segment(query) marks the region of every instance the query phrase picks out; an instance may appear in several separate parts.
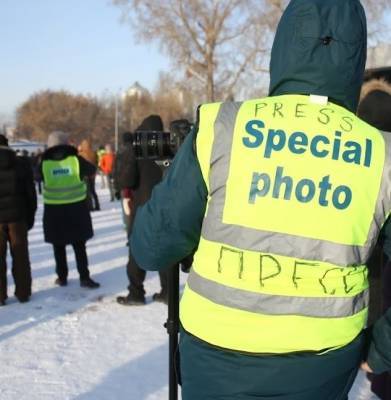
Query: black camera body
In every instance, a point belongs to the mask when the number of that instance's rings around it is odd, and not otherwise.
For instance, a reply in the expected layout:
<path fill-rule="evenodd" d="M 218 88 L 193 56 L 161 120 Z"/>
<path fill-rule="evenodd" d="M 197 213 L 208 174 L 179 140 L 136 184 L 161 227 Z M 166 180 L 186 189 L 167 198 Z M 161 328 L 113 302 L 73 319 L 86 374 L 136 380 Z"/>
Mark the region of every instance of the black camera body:
<path fill-rule="evenodd" d="M 169 132 L 155 131 L 135 131 L 133 135 L 133 147 L 137 159 L 148 159 L 157 161 L 170 160 L 173 158 L 187 135 L 191 130 L 193 126 L 189 121 L 185 119 L 171 121 Z"/>

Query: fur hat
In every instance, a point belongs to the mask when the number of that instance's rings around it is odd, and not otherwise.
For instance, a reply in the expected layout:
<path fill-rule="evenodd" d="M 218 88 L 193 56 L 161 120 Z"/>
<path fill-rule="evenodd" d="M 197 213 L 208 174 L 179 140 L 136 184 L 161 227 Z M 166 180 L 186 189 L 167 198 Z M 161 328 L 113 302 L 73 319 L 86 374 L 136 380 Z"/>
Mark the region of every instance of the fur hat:
<path fill-rule="evenodd" d="M 55 131 L 49 134 L 47 144 L 48 148 L 50 148 L 59 145 L 68 145 L 69 143 L 69 134 L 66 133 L 62 131 Z"/>

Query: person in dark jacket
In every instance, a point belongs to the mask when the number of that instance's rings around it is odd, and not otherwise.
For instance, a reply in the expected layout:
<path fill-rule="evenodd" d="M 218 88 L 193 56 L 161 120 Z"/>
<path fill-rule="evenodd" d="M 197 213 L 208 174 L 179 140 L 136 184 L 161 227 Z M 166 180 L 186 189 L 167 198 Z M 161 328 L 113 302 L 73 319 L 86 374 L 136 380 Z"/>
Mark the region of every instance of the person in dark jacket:
<path fill-rule="evenodd" d="M 129 186 L 129 182 L 136 182 L 138 173 L 137 164 L 133 149 L 132 132 L 124 132 L 122 135 L 122 144 L 115 158 L 114 165 L 113 175 L 115 195 L 116 198 L 121 201 L 121 205 L 123 216 L 123 220 L 126 232 L 130 230 L 132 206 L 133 206 L 133 194 L 131 189 Z"/>
<path fill-rule="evenodd" d="M 87 187 L 87 202 L 89 206 L 89 211 L 99 211 L 100 209 L 99 199 L 95 188 L 96 172 L 95 174 L 87 177 L 85 179 Z M 78 150 L 79 152 L 79 156 L 83 157 L 86 160 L 96 168 L 97 168 L 98 164 L 98 157 L 96 152 L 92 150 L 91 144 L 89 140 L 85 139 L 80 143 Z"/>
<path fill-rule="evenodd" d="M 129 226 L 129 234 L 131 233 L 134 219 L 138 209 L 150 199 L 152 190 L 162 179 L 162 170 L 153 160 L 143 159 L 136 159 L 132 146 L 128 145 L 122 153 L 119 167 L 116 174 L 116 185 L 117 189 L 125 193 L 131 191 L 132 195 L 132 207 Z M 127 296 L 121 296 L 117 297 L 117 303 L 124 305 L 141 305 L 145 304 L 145 296 L 144 283 L 146 272 L 138 266 L 130 249 L 129 254 L 129 260 L 127 266 L 127 275 L 130 282 L 128 288 L 129 292 Z M 163 131 L 163 124 L 159 115 L 151 115 L 144 119 L 136 131 Z M 159 272 L 161 287 L 161 292 L 153 294 L 153 300 L 167 303 L 167 275 L 165 271 Z"/>
<path fill-rule="evenodd" d="M 35 214 L 37 207 L 37 201 L 32 170 L 28 161 L 22 158 L 16 156 L 16 153 L 8 147 L 8 142 L 5 136 L 0 135 L 0 305 L 5 305 L 7 297 L 7 267 L 6 263 L 7 243 L 9 243 L 12 257 L 12 273 L 15 284 L 15 295 L 20 302 L 27 302 L 31 295 L 31 287 L 32 283 L 31 272 L 28 248 L 28 241 L 27 232 L 33 227 L 34 223 Z"/>
<path fill-rule="evenodd" d="M 36 154 L 33 154 L 32 159 L 32 164 L 34 180 L 37 186 L 38 192 L 40 194 L 42 194 L 42 177 L 40 171 L 40 167 L 42 155 L 42 153 L 41 149 L 38 149 Z"/>
<path fill-rule="evenodd" d="M 381 79 L 373 79 L 364 84 L 361 91 L 361 97 L 357 113 L 360 118 L 379 129 L 386 132 L 391 136 L 391 84 Z M 378 308 L 383 313 L 387 311 L 391 306 L 391 224 L 387 223 L 384 228 L 383 235 L 385 242 L 381 243 L 384 253 L 384 260 L 378 256 L 377 263 L 373 267 L 381 270 L 376 276 L 377 279 L 372 280 L 371 294 L 372 302 L 376 304 L 376 310 L 373 310 L 373 316 L 370 315 L 370 321 L 375 322 L 379 317 Z M 372 377 L 372 391 L 382 400 L 391 400 L 391 379 L 390 372 L 388 371 Z"/>
<path fill-rule="evenodd" d="M 91 279 L 88 267 L 88 260 L 86 250 L 86 242 L 93 237 L 92 223 L 86 199 L 87 191 L 84 178 L 95 174 L 97 168 L 77 154 L 77 149 L 69 144 L 69 138 L 67 134 L 59 130 L 50 134 L 48 138 L 48 149 L 43 153 L 41 168 L 44 185 L 43 197 L 44 201 L 43 227 L 45 241 L 52 244 L 56 263 L 56 272 L 58 277 L 55 282 L 59 286 L 67 286 L 68 268 L 66 254 L 66 245 L 72 245 L 75 253 L 76 263 L 80 278 L 80 286 L 92 289 L 100 287 L 99 283 Z"/>
<path fill-rule="evenodd" d="M 131 251 L 137 263 L 146 270 L 161 270 L 174 264 L 198 248 L 192 270 L 181 301 L 181 335 L 179 349 L 183 400 L 252 399 L 277 400 L 345 400 L 359 367 L 377 373 L 391 369 L 391 309 L 374 325 L 368 357 L 364 354 L 366 301 L 360 307 L 358 329 L 341 345 L 312 348 L 308 342 L 320 336 L 309 334 L 303 323 L 318 324 L 323 314 L 330 315 L 319 335 L 328 334 L 327 342 L 347 331 L 332 328 L 334 323 L 350 323 L 353 309 L 341 316 L 339 307 L 321 306 L 327 298 L 332 299 L 335 294 L 319 289 L 315 297 L 307 297 L 299 288 L 305 280 L 296 280 L 296 265 L 308 259 L 302 254 L 312 250 L 317 272 L 321 269 L 324 260 L 337 259 L 343 250 L 333 248 L 340 230 L 355 230 L 363 213 L 341 225 L 336 225 L 322 213 L 329 204 L 314 203 L 319 220 L 307 217 L 295 226 L 291 223 L 298 216 L 285 213 L 292 206 L 296 211 L 311 214 L 312 204 L 305 204 L 307 197 L 289 203 L 289 176 L 274 192 L 265 172 L 273 173 L 276 160 L 284 166 L 290 160 L 295 175 L 304 172 L 312 177 L 313 165 L 321 166 L 322 174 L 326 175 L 329 168 L 335 177 L 337 165 L 346 168 L 345 164 L 331 161 L 327 168 L 323 165 L 324 147 L 311 149 L 319 155 L 319 160 L 307 153 L 308 163 L 299 155 L 311 146 L 303 140 L 298 147 L 290 140 L 283 152 L 276 151 L 273 161 L 258 148 L 283 147 L 283 143 L 266 143 L 266 133 L 281 135 L 285 132 L 320 134 L 324 144 L 330 144 L 335 130 L 337 135 L 373 135 L 383 144 L 381 133 L 355 117 L 365 68 L 366 48 L 366 22 L 364 10 L 358 0 L 291 0 L 280 21 L 273 46 L 270 67 L 271 80 L 269 97 L 241 103 L 213 104 L 205 107 L 209 118 L 199 120 L 199 126 L 186 139 L 162 183 L 156 187 L 150 201 L 138 211 L 130 240 Z M 251 182 L 250 169 L 253 165 L 264 182 L 245 191 L 243 196 L 227 177 L 233 167 L 232 180 L 240 188 Z M 327 242 L 295 233 L 305 225 L 311 230 L 321 226 L 325 228 L 319 235 L 335 235 Z M 341 113 L 364 129 L 349 134 L 350 125 L 340 124 L 330 115 Z M 349 265 L 339 260 L 341 268 L 334 267 L 333 272 L 351 271 L 367 261 L 365 257 Z M 263 272 L 268 279 L 279 275 L 280 288 L 268 293 L 271 284 L 265 284 Z M 293 231 L 292 236 L 269 225 L 277 221 L 277 227 L 290 225 Z M 317 302 L 317 296 L 322 299 L 317 306 L 301 309 L 301 301 Z M 296 258 L 293 277 L 287 269 L 292 263 L 277 260 Z M 258 217 L 250 206 L 254 193 L 259 195 L 257 201 Z M 293 341 L 303 339 L 297 351 L 290 351 Z M 357 282 L 362 293 L 366 293 L 366 275 L 363 281 Z M 247 135 L 245 127 L 250 115 L 255 120 L 247 126 L 254 136 Z M 363 181 L 361 189 L 357 183 L 355 194 L 366 189 L 369 183 Z M 240 225 L 245 211 L 254 218 Z M 248 347 L 267 348 L 258 352 L 240 350 Z M 228 187 L 237 197 L 227 203 Z M 374 156 L 380 159 L 386 150 L 384 145 Z M 358 183 L 364 170 L 353 170 Z M 269 270 L 263 271 L 263 261 L 267 256 Z M 386 191 L 382 194 L 387 204 L 385 212 L 390 211 Z M 363 203 L 374 193 L 366 193 L 361 196 Z M 218 343 L 206 340 L 205 336 L 221 339 Z M 308 262 L 301 272 L 309 273 L 311 268 Z M 235 344 L 237 350 L 222 343 L 226 338 L 230 345 Z M 251 265 L 252 269 L 243 270 L 243 262 Z M 250 337 L 253 341 L 241 341 L 241 337 Z M 246 154 L 250 159 L 241 159 L 239 154 Z M 267 347 L 275 347 L 280 351 L 268 351 Z M 277 199 L 284 189 L 287 196 Z M 345 214 L 336 211 L 334 218 Z M 288 344 L 287 349 L 282 348 L 281 342 Z M 253 292 L 247 288 L 254 282 Z M 382 175 L 379 167 L 375 175 Z M 232 206 L 225 211 L 224 204 Z M 268 197 L 262 198 L 270 188 Z M 201 243 L 204 253 L 200 255 Z"/>

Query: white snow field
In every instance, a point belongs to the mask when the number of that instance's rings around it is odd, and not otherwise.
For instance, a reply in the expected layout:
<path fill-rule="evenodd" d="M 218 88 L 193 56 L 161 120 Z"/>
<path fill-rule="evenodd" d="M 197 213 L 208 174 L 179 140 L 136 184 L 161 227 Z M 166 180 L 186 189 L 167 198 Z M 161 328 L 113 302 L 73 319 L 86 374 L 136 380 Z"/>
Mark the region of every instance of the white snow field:
<path fill-rule="evenodd" d="M 13 296 L 13 280 L 9 271 L 8 294 L 7 306 L 0 308 L 0 400 L 168 400 L 168 337 L 163 327 L 167 314 L 167 306 L 152 302 L 151 296 L 160 289 L 158 274 L 149 272 L 146 279 L 147 305 L 140 307 L 127 307 L 118 305 L 115 299 L 117 295 L 127 293 L 126 288 L 128 284 L 125 267 L 127 260 L 126 236 L 122 226 L 119 202 L 112 203 L 108 201 L 108 191 L 98 190 L 102 211 L 92 213 L 95 235 L 87 244 L 91 276 L 101 283 L 101 288 L 94 290 L 80 288 L 72 248 L 67 248 L 70 273 L 67 287 L 58 287 L 53 283 L 56 277 L 52 248 L 43 241 L 42 222 L 42 204 L 37 214 L 35 226 L 29 235 L 33 280 L 33 294 L 29 303 L 19 304 Z M 367 386 L 361 376 L 350 396 L 350 400 L 372 400 L 377 398 L 365 394 Z M 8 270 L 12 262 L 8 257 Z M 181 280 L 186 280 L 186 275 L 182 274 Z"/>

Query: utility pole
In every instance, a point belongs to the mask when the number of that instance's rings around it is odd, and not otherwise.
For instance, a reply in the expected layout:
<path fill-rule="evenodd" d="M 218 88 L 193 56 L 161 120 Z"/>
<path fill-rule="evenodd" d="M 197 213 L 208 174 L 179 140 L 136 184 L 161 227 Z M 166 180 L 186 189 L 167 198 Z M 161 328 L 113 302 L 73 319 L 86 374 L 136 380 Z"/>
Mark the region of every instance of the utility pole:
<path fill-rule="evenodd" d="M 115 99 L 115 135 L 114 139 L 115 147 L 115 153 L 119 152 L 118 151 L 118 132 L 119 118 L 118 99 L 118 95 L 116 92 Z"/>

